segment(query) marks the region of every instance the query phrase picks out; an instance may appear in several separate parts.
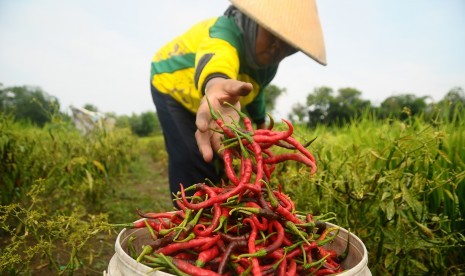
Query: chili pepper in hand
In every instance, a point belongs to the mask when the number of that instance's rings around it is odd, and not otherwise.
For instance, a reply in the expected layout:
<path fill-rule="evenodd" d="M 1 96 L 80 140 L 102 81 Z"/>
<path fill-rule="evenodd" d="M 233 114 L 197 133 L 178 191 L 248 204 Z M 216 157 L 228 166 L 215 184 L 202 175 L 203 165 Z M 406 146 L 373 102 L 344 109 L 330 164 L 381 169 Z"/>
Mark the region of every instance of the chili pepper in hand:
<path fill-rule="evenodd" d="M 264 158 L 263 161 L 264 164 L 274 164 L 292 160 L 297 162 L 302 163 L 311 168 L 316 168 L 315 162 L 311 160 L 307 157 L 301 154 L 293 153 L 284 153 L 282 154 L 277 155 L 270 157 Z"/>
<path fill-rule="evenodd" d="M 228 178 L 233 184 L 237 186 L 239 184 L 239 180 L 236 175 L 234 170 L 232 162 L 233 162 L 232 151 L 232 150 L 227 148 L 223 150 L 223 159 L 224 163 L 225 173 Z"/>
<path fill-rule="evenodd" d="M 254 133 L 253 138 L 257 143 L 269 143 L 274 144 L 281 140 L 283 140 L 292 135 L 294 130 L 292 123 L 285 119 L 281 119 L 287 124 L 288 128 L 288 131 L 278 132 L 273 132 L 269 130 L 264 129 L 260 130 L 256 130 Z"/>
<path fill-rule="evenodd" d="M 288 137 L 284 140 L 287 142 L 292 145 L 298 150 L 302 153 L 307 157 L 314 163 L 316 164 L 316 163 L 314 156 L 305 148 L 296 140 L 292 137 Z M 311 168 L 311 172 L 309 173 L 314 174 L 316 171 L 316 165 L 315 166 Z"/>

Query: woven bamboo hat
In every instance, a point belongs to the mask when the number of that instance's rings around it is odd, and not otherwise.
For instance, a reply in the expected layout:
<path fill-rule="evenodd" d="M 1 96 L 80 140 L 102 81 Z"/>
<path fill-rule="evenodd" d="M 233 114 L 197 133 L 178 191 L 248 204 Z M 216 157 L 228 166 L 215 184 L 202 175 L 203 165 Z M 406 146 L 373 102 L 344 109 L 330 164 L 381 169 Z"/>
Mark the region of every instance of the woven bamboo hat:
<path fill-rule="evenodd" d="M 282 40 L 301 51 L 322 65 L 326 65 L 326 56 L 324 40 L 315 0 L 293 0 L 289 1 L 277 0 L 230 0 L 231 3 L 250 18 Z"/>

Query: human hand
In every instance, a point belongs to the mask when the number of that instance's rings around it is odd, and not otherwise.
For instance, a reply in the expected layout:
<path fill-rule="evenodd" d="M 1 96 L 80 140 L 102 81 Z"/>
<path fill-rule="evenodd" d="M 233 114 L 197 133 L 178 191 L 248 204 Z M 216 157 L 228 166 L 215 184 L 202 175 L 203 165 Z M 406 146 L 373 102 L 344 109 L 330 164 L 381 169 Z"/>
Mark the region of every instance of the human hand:
<path fill-rule="evenodd" d="M 221 141 L 221 135 L 218 133 L 210 130 L 218 127 L 211 115 L 210 108 L 206 99 L 207 95 L 213 111 L 221 114 L 225 121 L 238 120 L 239 116 L 236 111 L 225 103 L 226 102 L 234 106 L 240 110 L 240 105 L 239 101 L 241 96 L 247 96 L 252 90 L 252 84 L 231 79 L 215 78 L 209 81 L 206 86 L 206 91 L 205 95 L 202 99 L 196 117 L 196 123 L 197 129 L 195 136 L 199 149 L 205 161 L 210 162 L 213 158 L 213 150 L 217 151 L 220 147 Z"/>

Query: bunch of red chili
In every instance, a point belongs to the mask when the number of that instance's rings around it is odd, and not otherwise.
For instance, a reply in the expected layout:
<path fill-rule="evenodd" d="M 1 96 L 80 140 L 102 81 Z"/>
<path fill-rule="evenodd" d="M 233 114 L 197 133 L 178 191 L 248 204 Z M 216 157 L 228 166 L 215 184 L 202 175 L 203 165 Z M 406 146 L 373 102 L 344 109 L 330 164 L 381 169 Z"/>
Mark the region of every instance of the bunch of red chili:
<path fill-rule="evenodd" d="M 133 227 L 147 227 L 154 239 L 152 243 L 144 246 L 136 260 L 151 267 L 180 275 L 322 275 L 338 273 L 344 270 L 340 264 L 344 256 L 337 254 L 334 250 L 325 249 L 324 245 L 332 241 L 337 235 L 339 227 L 326 227 L 324 216 L 318 218 L 295 210 L 294 202 L 279 189 L 272 189 L 269 181 L 277 163 L 291 160 L 303 163 L 309 167 L 311 175 L 317 170 L 315 159 L 305 146 L 292 137 L 294 127 L 288 120 L 283 120 L 288 126 L 287 131 L 274 131 L 272 122 L 268 129 L 253 129 L 250 119 L 238 110 L 241 121 L 226 124 L 222 117 L 212 112 L 224 137 L 222 151 L 225 170 L 228 181 L 216 186 L 211 183 L 198 183 L 184 190 L 183 185 L 176 201 L 181 210 L 164 213 L 139 213 L 141 220 L 134 222 Z M 292 152 L 274 155 L 270 149 L 277 146 L 284 147 Z M 194 190 L 193 196 L 186 196 L 187 189 Z"/>

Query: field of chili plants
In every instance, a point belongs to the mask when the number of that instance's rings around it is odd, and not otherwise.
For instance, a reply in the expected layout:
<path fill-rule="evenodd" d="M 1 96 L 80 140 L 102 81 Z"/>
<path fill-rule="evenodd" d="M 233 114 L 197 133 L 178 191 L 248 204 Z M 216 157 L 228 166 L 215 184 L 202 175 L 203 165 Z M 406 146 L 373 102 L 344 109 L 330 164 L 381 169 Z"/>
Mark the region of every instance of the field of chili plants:
<path fill-rule="evenodd" d="M 465 273 L 465 129 L 465 117 L 427 122 L 418 117 L 402 121 L 378 121 L 367 115 L 362 119 L 340 128 L 318 127 L 312 130 L 295 124 L 294 137 L 303 144 L 314 140 L 308 147 L 316 159 L 318 170 L 313 176 L 309 175 L 307 166 L 297 162 L 288 162 L 277 165 L 271 183 L 279 183 L 283 192 L 293 200 L 297 210 L 317 215 L 334 214 L 336 219 L 333 223 L 348 229 L 362 239 L 369 252 L 369 267 L 374 275 L 412 274 L 417 275 L 455 275 Z M 96 238 L 111 237 L 123 229 L 113 225 L 134 218 L 135 208 L 155 212 L 170 211 L 170 205 L 133 200 L 141 190 L 133 187 L 145 180 L 138 179 L 135 183 L 118 186 L 117 179 L 137 178 L 154 168 L 141 168 L 141 149 L 154 159 L 167 159 L 160 136 L 143 139 L 134 137 L 127 129 L 117 129 L 111 133 L 97 132 L 84 137 L 70 124 L 57 118 L 50 124 L 41 129 L 16 123 L 8 118 L 0 117 L 0 152 L 2 159 L 0 166 L 0 275 L 33 274 L 45 267 L 49 274 L 101 275 L 114 251 L 111 247 L 114 240 L 108 243 L 107 253 L 96 247 Z M 125 199 L 115 189 L 120 189 L 133 205 L 117 205 Z M 276 121 L 275 128 L 285 130 L 287 126 Z M 91 265 L 100 261 L 100 266 Z"/>
<path fill-rule="evenodd" d="M 337 224 L 352 231 L 363 240 L 369 252 L 369 266 L 374 275 L 420 275 L 455 275 L 465 273 L 465 118 L 456 118 L 451 121 L 436 121 L 428 123 L 418 118 L 411 118 L 405 121 L 382 121 L 372 120 L 368 115 L 359 122 L 349 124 L 341 128 L 330 129 L 321 127 L 314 130 L 302 129 L 295 131 L 303 139 L 315 139 L 310 148 L 315 153 L 318 163 L 318 173 L 311 179 L 300 171 L 304 168 L 282 167 L 279 181 L 291 198 L 295 199 L 298 209 L 309 211 L 318 214 L 333 212 L 337 214 Z"/>
<path fill-rule="evenodd" d="M 138 141 L 128 130 L 120 129 L 110 133 L 96 132 L 83 137 L 70 122 L 65 122 L 58 118 L 43 128 L 17 123 L 7 117 L 0 116 L 0 194 L 1 198 L 0 215 L 0 275 L 46 275 L 69 274 L 81 270 L 85 266 L 90 267 L 96 263 L 98 256 L 107 258 L 101 251 L 106 249 L 99 243 L 114 230 L 108 223 L 118 215 L 110 199 L 115 197 L 114 179 L 130 171 L 131 165 L 139 159 Z M 93 274 L 91 269 L 82 274 Z M 107 265 L 107 259 L 103 265 Z"/>

